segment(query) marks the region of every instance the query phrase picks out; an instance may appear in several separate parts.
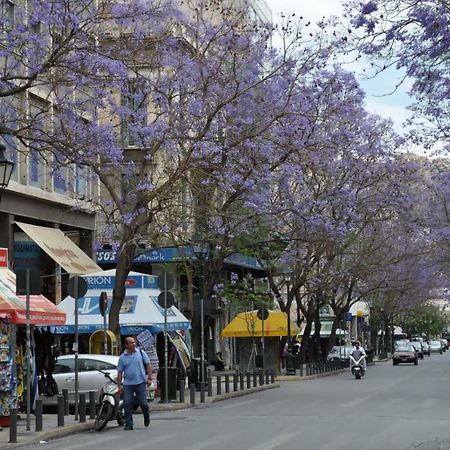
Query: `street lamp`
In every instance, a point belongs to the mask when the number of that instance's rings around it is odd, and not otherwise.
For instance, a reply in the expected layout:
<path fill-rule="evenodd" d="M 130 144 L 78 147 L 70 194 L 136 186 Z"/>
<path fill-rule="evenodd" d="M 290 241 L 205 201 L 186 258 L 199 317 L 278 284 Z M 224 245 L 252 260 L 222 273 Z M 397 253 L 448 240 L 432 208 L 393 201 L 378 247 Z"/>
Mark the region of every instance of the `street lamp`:
<path fill-rule="evenodd" d="M 284 272 L 283 277 L 286 284 L 287 292 L 286 310 L 287 316 L 287 330 L 288 334 L 287 338 L 288 350 L 287 348 L 286 369 L 286 375 L 295 375 L 295 371 L 294 362 L 292 358 L 292 352 L 291 331 L 290 308 L 289 302 L 290 292 L 290 283 L 292 279 L 291 272 Z"/>
<path fill-rule="evenodd" d="M 0 200 L 2 194 L 4 190 L 8 185 L 12 175 L 14 169 L 15 163 L 7 159 L 5 155 L 6 147 L 0 142 Z"/>
<path fill-rule="evenodd" d="M 207 257 L 208 251 L 203 242 L 197 240 L 192 246 L 194 255 L 201 265 L 200 277 L 201 281 L 201 288 L 200 311 L 200 320 L 201 324 L 200 329 L 200 347 L 201 352 L 200 357 L 200 386 L 203 387 L 205 382 L 204 375 L 204 311 L 205 289 L 205 273 L 204 275 L 205 267 L 205 262 Z"/>

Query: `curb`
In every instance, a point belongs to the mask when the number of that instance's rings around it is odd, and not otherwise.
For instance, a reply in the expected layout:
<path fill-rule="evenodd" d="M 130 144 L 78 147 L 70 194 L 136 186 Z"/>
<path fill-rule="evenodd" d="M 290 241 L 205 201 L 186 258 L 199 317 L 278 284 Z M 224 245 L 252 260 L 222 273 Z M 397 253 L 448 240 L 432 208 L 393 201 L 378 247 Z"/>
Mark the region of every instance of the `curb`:
<path fill-rule="evenodd" d="M 172 403 L 163 405 L 155 404 L 150 406 L 150 412 L 168 412 L 178 410 L 209 407 L 214 403 L 232 398 L 234 398 L 272 389 L 279 388 L 281 384 L 276 383 L 265 385 L 255 387 L 241 391 L 226 393 L 209 398 L 205 397 L 205 403 Z M 75 424 L 53 429 L 49 431 L 42 431 L 29 438 L 17 443 L 8 443 L 0 448 L 2 450 L 9 450 L 17 448 L 26 447 L 40 443 L 40 441 L 48 441 L 87 431 L 93 430 L 94 426 L 94 421 L 80 424 Z"/>
<path fill-rule="evenodd" d="M 281 375 L 276 377 L 277 382 L 278 381 L 306 381 L 311 379 L 315 379 L 338 374 L 343 373 L 347 370 L 345 369 L 341 369 L 335 371 L 318 374 L 310 375 L 306 376 L 294 375 Z"/>
<path fill-rule="evenodd" d="M 7 443 L 6 446 L 2 446 L 2 450 L 6 450 L 23 447 L 29 446 L 40 443 L 40 441 L 47 441 L 55 439 L 64 437 L 69 435 L 91 430 L 94 426 L 93 422 L 88 423 L 76 424 L 54 429 L 49 431 L 43 431 L 32 437 L 21 442 L 15 443 Z"/>

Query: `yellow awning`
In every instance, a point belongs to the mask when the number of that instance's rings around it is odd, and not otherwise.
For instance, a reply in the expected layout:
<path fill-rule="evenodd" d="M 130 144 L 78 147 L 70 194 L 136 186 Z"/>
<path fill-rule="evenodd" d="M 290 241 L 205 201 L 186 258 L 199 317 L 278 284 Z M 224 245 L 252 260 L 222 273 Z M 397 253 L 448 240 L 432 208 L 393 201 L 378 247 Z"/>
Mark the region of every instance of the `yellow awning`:
<path fill-rule="evenodd" d="M 102 269 L 88 256 L 69 238 L 59 229 L 38 226 L 17 222 L 15 222 L 29 237 L 59 265 L 70 274 L 81 275 L 102 271 Z"/>
<path fill-rule="evenodd" d="M 257 316 L 257 311 L 250 311 L 246 312 L 240 313 L 221 331 L 221 337 L 262 337 L 262 321 Z M 269 311 L 268 319 L 264 321 L 264 337 L 288 336 L 287 313 L 280 311 Z M 300 332 L 300 330 L 296 323 L 291 320 L 290 331 L 291 336 L 294 336 Z"/>

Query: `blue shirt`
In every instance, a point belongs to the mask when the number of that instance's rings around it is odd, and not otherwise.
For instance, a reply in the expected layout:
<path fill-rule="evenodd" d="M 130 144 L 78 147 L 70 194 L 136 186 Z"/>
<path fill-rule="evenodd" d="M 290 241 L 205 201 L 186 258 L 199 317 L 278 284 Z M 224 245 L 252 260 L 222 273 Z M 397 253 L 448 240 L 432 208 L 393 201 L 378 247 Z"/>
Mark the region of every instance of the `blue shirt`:
<path fill-rule="evenodd" d="M 132 353 L 130 355 L 126 349 L 120 357 L 117 367 L 118 372 L 122 372 L 123 376 L 123 385 L 136 385 L 144 383 L 147 379 L 147 375 L 145 370 L 144 365 L 149 364 L 149 359 L 147 355 L 143 350 L 142 353 L 138 348 Z"/>

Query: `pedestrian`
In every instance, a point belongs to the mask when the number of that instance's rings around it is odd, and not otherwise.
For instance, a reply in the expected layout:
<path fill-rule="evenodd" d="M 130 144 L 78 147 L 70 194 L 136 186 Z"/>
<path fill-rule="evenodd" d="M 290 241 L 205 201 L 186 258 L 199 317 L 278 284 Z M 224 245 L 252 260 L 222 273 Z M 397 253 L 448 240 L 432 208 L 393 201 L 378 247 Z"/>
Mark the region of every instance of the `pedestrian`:
<path fill-rule="evenodd" d="M 125 350 L 120 357 L 117 368 L 118 372 L 117 381 L 119 393 L 123 395 L 125 418 L 125 425 L 124 430 L 133 430 L 133 417 L 132 412 L 133 396 L 135 395 L 143 413 L 145 427 L 148 427 L 150 423 L 150 416 L 147 398 L 147 387 L 151 382 L 152 368 L 147 354 L 141 350 L 136 348 L 136 340 L 132 337 L 125 338 Z"/>

